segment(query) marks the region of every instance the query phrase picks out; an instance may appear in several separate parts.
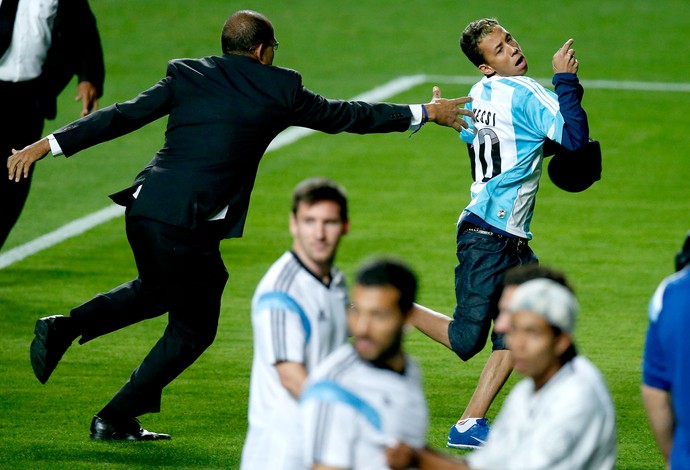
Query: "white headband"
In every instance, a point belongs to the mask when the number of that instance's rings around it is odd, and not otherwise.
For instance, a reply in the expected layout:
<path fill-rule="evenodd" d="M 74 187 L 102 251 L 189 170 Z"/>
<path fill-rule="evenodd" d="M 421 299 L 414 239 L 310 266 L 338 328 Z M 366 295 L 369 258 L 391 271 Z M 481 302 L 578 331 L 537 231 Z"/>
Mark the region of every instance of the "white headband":
<path fill-rule="evenodd" d="M 570 290 L 557 282 L 547 279 L 535 279 L 521 284 L 514 292 L 507 308 L 513 312 L 524 310 L 532 312 L 541 316 L 551 325 L 557 327 L 566 333 L 572 333 L 575 323 L 575 318 L 579 308 L 577 300 Z"/>

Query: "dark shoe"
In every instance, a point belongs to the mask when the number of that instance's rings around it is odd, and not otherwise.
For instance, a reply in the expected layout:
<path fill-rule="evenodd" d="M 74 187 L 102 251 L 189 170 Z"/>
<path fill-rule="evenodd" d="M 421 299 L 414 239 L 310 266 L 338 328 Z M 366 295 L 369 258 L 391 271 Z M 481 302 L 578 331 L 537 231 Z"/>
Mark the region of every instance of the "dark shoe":
<path fill-rule="evenodd" d="M 98 416 L 94 416 L 90 429 L 90 436 L 91 440 L 120 440 L 137 441 L 168 440 L 172 437 L 168 434 L 150 432 L 142 428 L 139 422 L 136 418 L 130 418 L 122 421 L 118 420 L 117 422 L 105 420 Z"/>
<path fill-rule="evenodd" d="M 30 355 L 32 367 L 36 376 L 41 383 L 46 383 L 55 368 L 62 357 L 73 341 L 79 335 L 75 335 L 71 326 L 72 319 L 61 315 L 56 315 L 39 319 L 36 323 L 35 330 L 35 337 L 31 344 L 30 351 Z"/>

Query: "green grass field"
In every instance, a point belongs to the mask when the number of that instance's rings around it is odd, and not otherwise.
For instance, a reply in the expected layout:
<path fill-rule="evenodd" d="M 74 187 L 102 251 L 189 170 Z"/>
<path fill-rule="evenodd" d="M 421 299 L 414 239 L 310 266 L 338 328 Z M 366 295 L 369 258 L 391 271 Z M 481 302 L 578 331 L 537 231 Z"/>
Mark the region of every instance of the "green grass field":
<path fill-rule="evenodd" d="M 604 154 L 603 179 L 585 193 L 571 194 L 558 190 L 544 177 L 533 224 L 533 248 L 543 263 L 563 269 L 574 282 L 583 308 L 575 338 L 581 351 L 600 367 L 610 386 L 618 415 L 619 469 L 661 469 L 664 465 L 651 436 L 639 395 L 640 369 L 648 300 L 660 280 L 673 271 L 672 259 L 690 225 L 689 86 L 690 65 L 685 53 L 690 36 L 686 3 L 680 0 L 546 2 L 541 0 L 465 2 L 441 0 L 435 2 L 278 0 L 252 2 L 157 0 L 133 2 L 90 0 L 98 20 L 106 56 L 106 91 L 100 106 L 130 98 L 162 77 L 167 59 L 217 54 L 222 21 L 236 9 L 253 8 L 272 18 L 281 46 L 274 63 L 302 71 L 307 87 L 333 98 L 351 98 L 404 75 L 479 76 L 456 46 L 459 33 L 469 20 L 495 15 L 520 40 L 535 78 L 549 78 L 552 53 L 572 36 L 580 61 L 580 78 L 590 82 L 584 100 L 593 136 L 601 141 Z M 364 136 L 314 134 L 267 155 L 261 166 L 244 238 L 222 242 L 222 252 L 231 276 L 223 298 L 221 322 L 216 342 L 198 361 L 164 391 L 162 413 L 142 417 L 146 428 L 173 434 L 173 441 L 160 443 L 92 443 L 87 436 L 91 417 L 109 400 L 161 334 L 166 318 L 148 321 L 69 350 L 50 381 L 43 386 L 34 378 L 27 353 L 37 317 L 63 312 L 136 276 L 121 217 L 0 270 L 0 321 L 3 327 L 0 349 L 0 468 L 237 468 L 245 431 L 251 349 L 249 306 L 253 289 L 268 266 L 290 245 L 287 227 L 290 191 L 304 176 L 323 175 L 336 179 L 349 190 L 353 228 L 341 247 L 337 264 L 350 275 L 363 258 L 380 253 L 394 254 L 410 262 L 421 279 L 420 303 L 450 314 L 453 305 L 454 223 L 469 197 L 470 175 L 466 149 L 451 130 L 429 125 L 409 140 L 407 134 Z M 70 160 L 48 158 L 38 166 L 27 208 L 3 250 L 7 251 L 109 204 L 106 195 L 126 186 L 162 143 L 164 122 L 157 122 L 129 136 L 88 150 Z M 448 431 L 468 401 L 488 351 L 467 363 L 417 332 L 409 334 L 405 348 L 422 363 L 431 418 L 428 442 L 441 449 Z M 46 133 L 74 119 L 79 110 L 72 86 L 62 94 L 57 121 L 46 123 Z M 391 97 L 390 102 L 429 102 L 432 81 Z M 466 95 L 469 85 L 439 82 L 445 97 Z M 651 82 L 686 84 L 677 91 L 655 91 L 644 88 Z M 512 378 L 489 414 L 493 418 L 516 376 Z M 640 82 L 626 88 L 622 82 Z"/>

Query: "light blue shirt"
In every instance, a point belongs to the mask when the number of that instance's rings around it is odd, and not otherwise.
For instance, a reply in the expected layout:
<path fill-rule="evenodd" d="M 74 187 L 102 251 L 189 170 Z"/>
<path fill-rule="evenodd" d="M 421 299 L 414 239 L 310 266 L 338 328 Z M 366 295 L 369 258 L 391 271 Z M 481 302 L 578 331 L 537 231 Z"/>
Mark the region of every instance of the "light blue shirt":
<path fill-rule="evenodd" d="M 530 224 L 534 209 L 536 196 L 542 171 L 543 143 L 547 138 L 558 142 L 562 140 L 564 120 L 561 114 L 557 96 L 529 77 L 503 77 L 495 75 L 483 79 L 472 87 L 470 95 L 474 100 L 465 106 L 475 113 L 475 121 L 465 118 L 470 126 L 469 130 L 463 129 L 459 137 L 470 145 L 470 153 L 473 181 L 471 188 L 471 201 L 459 219 L 468 212 L 474 213 L 489 224 L 508 233 L 531 240 Z"/>

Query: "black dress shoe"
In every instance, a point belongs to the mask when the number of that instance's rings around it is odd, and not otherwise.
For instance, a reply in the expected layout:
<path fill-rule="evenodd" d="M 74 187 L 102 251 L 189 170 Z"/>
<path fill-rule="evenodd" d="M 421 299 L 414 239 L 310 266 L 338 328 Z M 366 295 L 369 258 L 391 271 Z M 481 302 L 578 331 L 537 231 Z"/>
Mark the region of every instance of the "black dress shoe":
<path fill-rule="evenodd" d="M 139 422 L 136 418 L 131 418 L 123 420 L 111 421 L 103 419 L 96 415 L 92 421 L 90 429 L 90 438 L 93 440 L 117 440 L 140 441 L 165 440 L 171 439 L 170 434 L 157 433 L 148 431 L 142 428 Z"/>
<path fill-rule="evenodd" d="M 59 315 L 40 318 L 36 323 L 35 330 L 35 337 L 31 344 L 30 351 L 30 355 L 32 367 L 36 376 L 41 383 L 45 383 L 72 342 L 79 335 L 75 334 L 71 324 L 73 320 L 71 318 Z"/>

